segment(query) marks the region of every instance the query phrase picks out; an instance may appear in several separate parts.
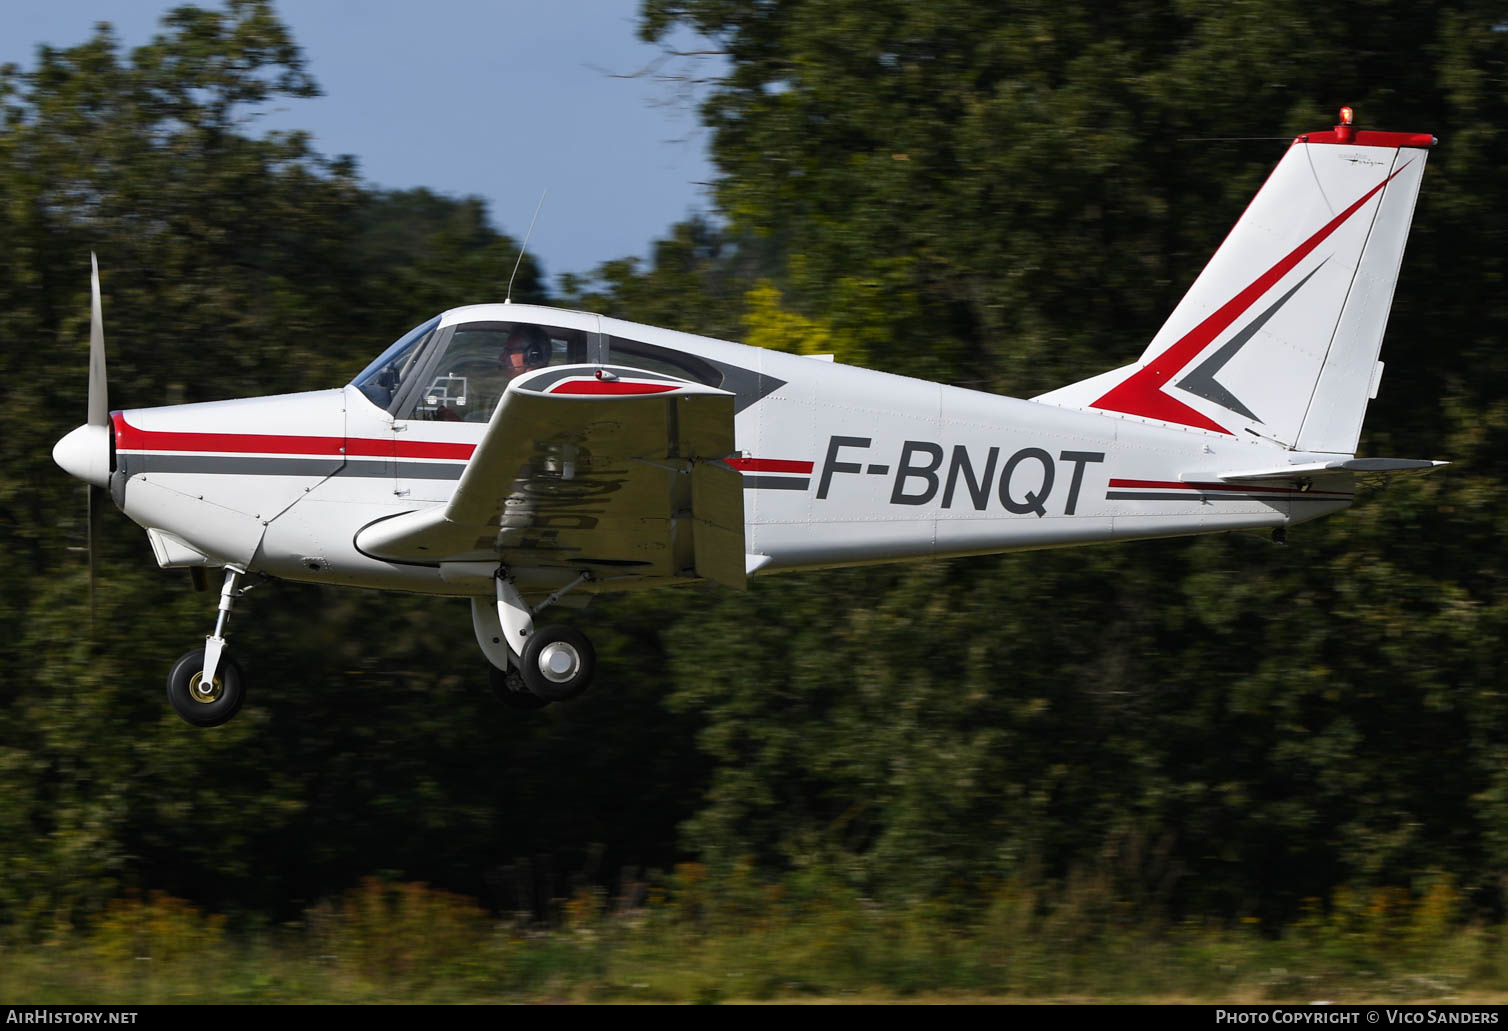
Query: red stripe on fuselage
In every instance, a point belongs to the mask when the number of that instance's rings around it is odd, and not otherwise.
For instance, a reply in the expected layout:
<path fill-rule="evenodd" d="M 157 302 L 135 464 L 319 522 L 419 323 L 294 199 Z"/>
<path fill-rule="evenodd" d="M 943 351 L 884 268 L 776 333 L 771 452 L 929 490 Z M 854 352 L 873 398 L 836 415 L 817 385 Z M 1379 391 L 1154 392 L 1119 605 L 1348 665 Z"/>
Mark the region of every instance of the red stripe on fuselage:
<path fill-rule="evenodd" d="M 340 455 L 366 457 L 468 460 L 476 448 L 475 444 L 372 438 L 350 438 L 302 435 L 250 434 L 144 430 L 130 425 L 120 412 L 113 414 L 117 449 L 131 451 L 204 452 L 280 455 Z"/>
<path fill-rule="evenodd" d="M 767 472 L 811 474 L 815 463 L 806 461 L 747 458 L 730 458 L 725 460 L 728 465 L 742 472 Z"/>

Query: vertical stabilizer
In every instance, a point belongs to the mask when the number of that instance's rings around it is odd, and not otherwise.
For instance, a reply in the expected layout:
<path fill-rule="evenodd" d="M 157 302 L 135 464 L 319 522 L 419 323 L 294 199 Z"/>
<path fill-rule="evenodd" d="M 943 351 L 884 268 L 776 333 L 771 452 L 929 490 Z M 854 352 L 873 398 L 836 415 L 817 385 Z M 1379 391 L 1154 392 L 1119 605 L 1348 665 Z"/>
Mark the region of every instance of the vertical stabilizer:
<path fill-rule="evenodd" d="M 1037 401 L 1268 442 L 1281 447 L 1312 452 L 1354 453 L 1368 401 L 1375 395 L 1381 370 L 1378 355 L 1431 137 L 1426 134 L 1357 131 L 1343 125 L 1296 139 L 1212 259 L 1135 364 L 1041 395 Z"/>

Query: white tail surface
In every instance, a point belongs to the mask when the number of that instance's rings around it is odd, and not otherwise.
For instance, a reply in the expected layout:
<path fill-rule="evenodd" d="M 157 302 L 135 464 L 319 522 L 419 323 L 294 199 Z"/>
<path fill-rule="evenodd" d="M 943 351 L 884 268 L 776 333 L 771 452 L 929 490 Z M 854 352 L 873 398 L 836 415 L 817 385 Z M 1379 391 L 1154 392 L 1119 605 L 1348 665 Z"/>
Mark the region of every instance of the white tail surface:
<path fill-rule="evenodd" d="M 1431 135 L 1357 131 L 1342 126 L 1296 139 L 1253 201 L 1136 364 L 1040 395 L 1036 401 L 1259 440 L 1290 450 L 1354 455 L 1368 401 L 1375 395 L 1382 368 L 1378 355 L 1429 146 Z"/>

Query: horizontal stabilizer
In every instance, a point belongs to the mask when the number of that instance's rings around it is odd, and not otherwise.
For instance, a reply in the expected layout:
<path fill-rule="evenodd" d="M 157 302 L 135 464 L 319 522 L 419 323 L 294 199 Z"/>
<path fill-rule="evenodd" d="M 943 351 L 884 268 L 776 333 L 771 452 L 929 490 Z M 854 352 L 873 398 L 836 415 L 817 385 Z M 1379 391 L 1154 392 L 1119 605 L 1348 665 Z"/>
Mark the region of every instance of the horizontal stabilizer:
<path fill-rule="evenodd" d="M 1347 473 L 1374 474 L 1420 473 L 1432 471 L 1450 463 L 1442 461 L 1378 458 L 1338 458 L 1333 460 L 1302 463 L 1285 466 L 1217 473 L 1186 473 L 1179 478 L 1184 482 L 1209 481 L 1284 481 Z"/>

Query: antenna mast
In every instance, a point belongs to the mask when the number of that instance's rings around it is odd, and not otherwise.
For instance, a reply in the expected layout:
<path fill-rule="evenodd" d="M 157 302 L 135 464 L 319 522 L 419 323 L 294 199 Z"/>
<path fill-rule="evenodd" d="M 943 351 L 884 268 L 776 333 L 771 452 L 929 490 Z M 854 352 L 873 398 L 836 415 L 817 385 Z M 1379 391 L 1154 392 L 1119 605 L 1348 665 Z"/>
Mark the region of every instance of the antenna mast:
<path fill-rule="evenodd" d="M 524 241 L 520 248 L 520 252 L 509 280 L 504 303 L 511 303 L 511 291 L 514 280 L 533 230 L 536 221 L 549 189 L 545 189 L 542 193 L 529 227 Z"/>

